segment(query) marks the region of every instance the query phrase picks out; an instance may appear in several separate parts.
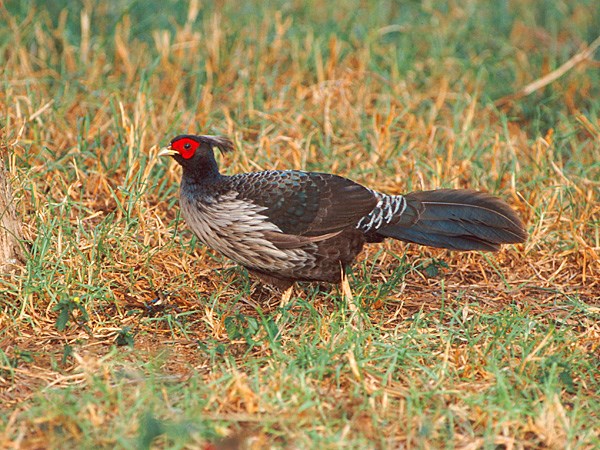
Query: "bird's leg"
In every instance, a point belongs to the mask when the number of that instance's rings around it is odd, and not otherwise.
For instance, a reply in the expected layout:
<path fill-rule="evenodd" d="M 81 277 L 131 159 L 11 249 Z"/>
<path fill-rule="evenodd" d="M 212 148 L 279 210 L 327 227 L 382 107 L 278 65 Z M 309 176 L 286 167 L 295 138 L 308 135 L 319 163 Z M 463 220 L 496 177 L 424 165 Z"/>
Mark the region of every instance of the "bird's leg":
<path fill-rule="evenodd" d="M 294 281 L 290 279 L 277 277 L 269 274 L 251 269 L 247 268 L 248 272 L 254 276 L 255 276 L 262 282 L 268 285 L 273 286 L 277 288 L 283 292 L 283 293 L 280 299 L 280 307 L 284 306 L 288 303 L 292 296 L 293 292 L 293 287 Z"/>

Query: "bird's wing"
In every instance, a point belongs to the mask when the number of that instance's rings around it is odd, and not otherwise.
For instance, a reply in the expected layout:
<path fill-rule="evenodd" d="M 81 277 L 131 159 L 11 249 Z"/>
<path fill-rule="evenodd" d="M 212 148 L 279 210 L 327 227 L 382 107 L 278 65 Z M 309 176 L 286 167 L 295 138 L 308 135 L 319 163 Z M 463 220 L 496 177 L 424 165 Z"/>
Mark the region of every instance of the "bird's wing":
<path fill-rule="evenodd" d="M 308 244 L 315 243 L 332 238 L 340 234 L 342 230 L 330 233 L 322 234 L 318 236 L 310 236 L 286 234 L 281 232 L 267 231 L 264 232 L 264 236 L 279 249 L 292 249 L 305 247 Z"/>
<path fill-rule="evenodd" d="M 284 234 L 306 236 L 319 236 L 337 232 L 357 224 L 360 219 L 374 209 L 378 200 L 370 190 L 350 180 L 335 175 L 300 171 L 267 171 L 236 175 L 230 178 L 233 189 L 238 192 L 238 197 L 267 208 L 260 213 L 266 215 Z"/>

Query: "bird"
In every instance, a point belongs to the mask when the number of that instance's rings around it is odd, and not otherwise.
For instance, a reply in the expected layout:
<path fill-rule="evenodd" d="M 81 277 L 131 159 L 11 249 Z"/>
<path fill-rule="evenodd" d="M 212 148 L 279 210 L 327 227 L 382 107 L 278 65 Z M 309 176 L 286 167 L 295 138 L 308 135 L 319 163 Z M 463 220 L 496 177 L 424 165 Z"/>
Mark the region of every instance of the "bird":
<path fill-rule="evenodd" d="M 346 268 L 351 265 L 366 244 L 379 243 L 388 238 L 428 246 L 460 251 L 498 251 L 502 244 L 523 243 L 527 237 L 524 223 L 516 212 L 501 199 L 484 192 L 466 189 L 444 189 L 416 191 L 401 195 L 389 195 L 366 187 L 349 179 L 333 174 L 295 170 L 271 170 L 225 175 L 221 173 L 215 158 L 214 148 L 224 153 L 233 151 L 235 145 L 225 136 L 183 134 L 173 138 L 169 145 L 160 149 L 158 156 L 171 156 L 182 168 L 179 199 L 181 213 L 187 225 L 201 242 L 242 266 L 264 283 L 288 291 L 298 281 L 339 283 Z"/>

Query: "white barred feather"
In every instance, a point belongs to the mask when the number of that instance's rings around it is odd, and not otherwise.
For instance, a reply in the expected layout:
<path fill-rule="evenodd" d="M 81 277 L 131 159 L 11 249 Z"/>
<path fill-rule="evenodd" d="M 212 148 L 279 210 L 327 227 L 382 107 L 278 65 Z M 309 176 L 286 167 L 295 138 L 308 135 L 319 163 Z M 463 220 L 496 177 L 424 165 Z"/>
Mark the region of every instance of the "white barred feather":
<path fill-rule="evenodd" d="M 379 201 L 373 210 L 359 221 L 357 225 L 358 229 L 364 232 L 375 231 L 386 225 L 390 224 L 394 218 L 400 216 L 405 210 L 407 205 L 406 200 L 402 195 L 396 195 L 394 196 L 372 191 Z"/>
<path fill-rule="evenodd" d="M 183 194 L 180 198 L 182 214 L 187 224 L 203 243 L 242 265 L 263 270 L 278 272 L 290 270 L 299 265 L 314 265 L 315 256 L 301 248 L 283 249 L 278 248 L 265 237 L 265 232 L 281 232 L 280 228 L 268 220 L 267 216 L 260 213 L 268 208 L 254 204 L 250 201 L 237 199 L 237 192 L 231 191 L 208 201 L 193 201 Z M 306 244 L 310 247 L 316 248 L 316 244 Z"/>

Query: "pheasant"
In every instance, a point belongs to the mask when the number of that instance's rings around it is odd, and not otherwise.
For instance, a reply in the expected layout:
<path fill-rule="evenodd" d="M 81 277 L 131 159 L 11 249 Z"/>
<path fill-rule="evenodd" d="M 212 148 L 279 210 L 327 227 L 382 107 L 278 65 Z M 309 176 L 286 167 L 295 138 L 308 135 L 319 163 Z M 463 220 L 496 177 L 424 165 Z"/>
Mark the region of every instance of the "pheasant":
<path fill-rule="evenodd" d="M 389 195 L 372 190 L 348 179 L 332 174 L 293 170 L 252 172 L 227 176 L 221 174 L 214 156 L 214 147 L 223 152 L 233 151 L 233 143 L 225 137 L 202 135 L 179 135 L 171 140 L 170 145 L 160 150 L 159 156 L 171 155 L 183 168 L 180 190 L 180 207 L 185 222 L 203 243 L 243 266 L 262 281 L 286 290 L 298 281 L 340 282 L 343 269 L 351 264 L 366 243 L 377 243 L 390 238 L 423 245 L 462 251 L 474 250 L 497 251 L 502 243 L 523 243 L 527 236 L 523 223 L 515 211 L 502 200 L 486 193 L 463 189 L 446 189 L 412 192 L 405 195 Z"/>

